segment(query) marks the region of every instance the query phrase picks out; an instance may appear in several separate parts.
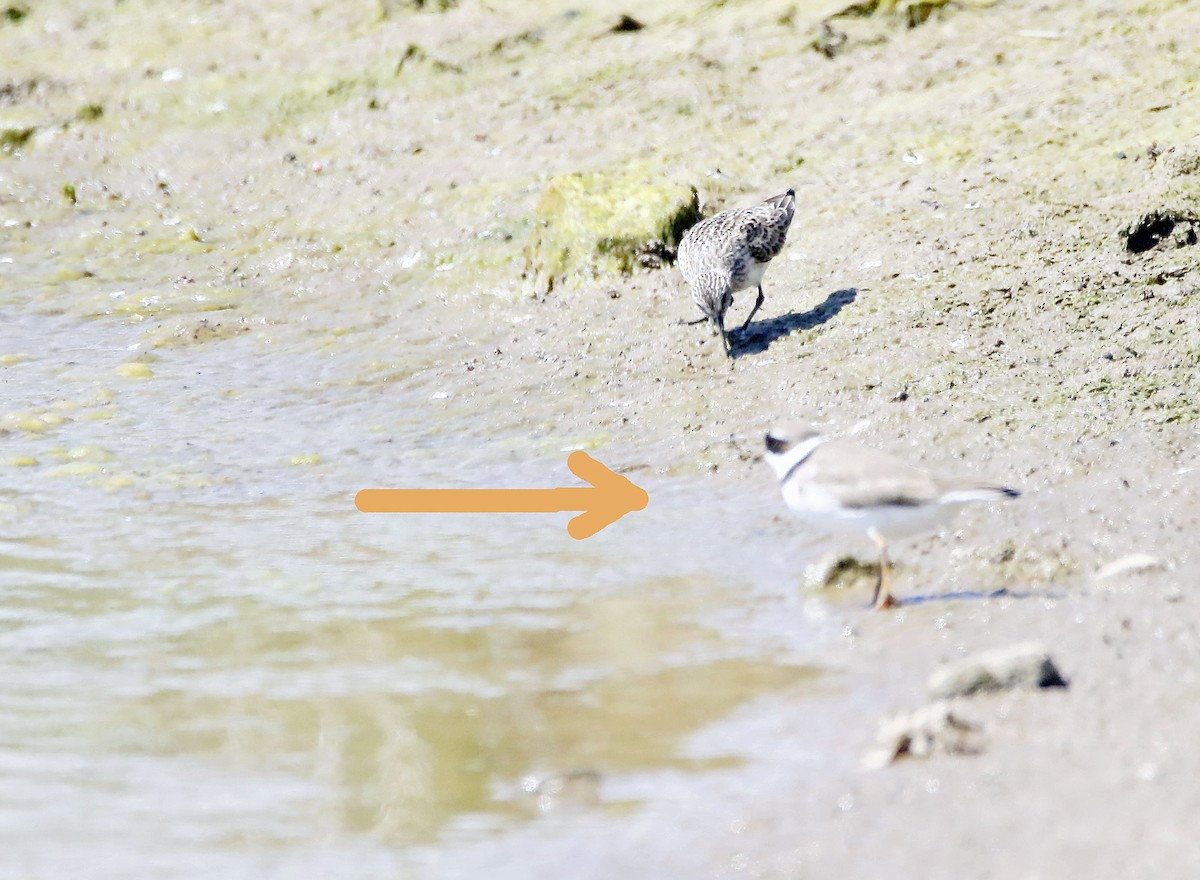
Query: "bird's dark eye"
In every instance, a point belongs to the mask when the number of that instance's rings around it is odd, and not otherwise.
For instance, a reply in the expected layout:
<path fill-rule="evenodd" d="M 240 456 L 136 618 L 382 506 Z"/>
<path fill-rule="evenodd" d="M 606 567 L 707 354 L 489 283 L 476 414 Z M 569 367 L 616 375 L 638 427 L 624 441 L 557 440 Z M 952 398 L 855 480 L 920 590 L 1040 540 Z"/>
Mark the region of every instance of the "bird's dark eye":
<path fill-rule="evenodd" d="M 778 438 L 769 433 L 765 437 L 766 448 L 772 453 L 780 454 L 787 450 L 789 444 L 785 441 Z"/>

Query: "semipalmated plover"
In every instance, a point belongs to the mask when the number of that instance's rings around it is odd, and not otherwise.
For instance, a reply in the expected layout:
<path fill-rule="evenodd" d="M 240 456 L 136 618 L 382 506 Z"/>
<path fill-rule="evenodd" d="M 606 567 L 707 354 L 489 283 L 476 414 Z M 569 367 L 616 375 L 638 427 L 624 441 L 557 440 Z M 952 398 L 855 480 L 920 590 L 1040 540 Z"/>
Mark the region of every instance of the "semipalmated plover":
<path fill-rule="evenodd" d="M 761 281 L 767 265 L 781 250 L 794 215 L 795 193 L 790 188 L 786 193 L 773 197 L 751 207 L 726 210 L 691 227 L 685 235 L 678 250 L 678 265 L 691 290 L 693 298 L 705 317 L 721 335 L 726 355 L 732 354 L 724 322 L 735 292 L 752 287 L 758 288 L 758 299 L 741 329 L 745 330 L 764 301 Z"/>
<path fill-rule="evenodd" d="M 887 540 L 933 528 L 964 504 L 1019 496 L 1014 489 L 965 480 L 947 479 L 912 466 L 901 459 L 842 440 L 828 440 L 810 425 L 797 425 L 772 429 L 766 436 L 766 458 L 779 478 L 784 499 L 790 508 L 830 532 L 850 530 L 868 534 L 880 552 L 880 572 L 872 604 L 879 609 L 900 604 L 891 596 Z"/>

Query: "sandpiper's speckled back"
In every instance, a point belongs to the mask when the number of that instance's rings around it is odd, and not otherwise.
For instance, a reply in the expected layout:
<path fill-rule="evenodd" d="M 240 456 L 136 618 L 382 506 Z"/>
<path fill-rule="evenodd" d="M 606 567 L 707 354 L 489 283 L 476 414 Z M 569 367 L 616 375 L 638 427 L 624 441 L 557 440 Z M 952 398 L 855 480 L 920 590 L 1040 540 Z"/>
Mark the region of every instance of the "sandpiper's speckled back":
<path fill-rule="evenodd" d="M 678 251 L 678 265 L 691 290 L 693 298 L 703 313 L 723 327 L 724 314 L 731 305 L 734 292 L 759 285 L 767 263 L 781 251 L 794 214 L 795 194 L 790 188 L 786 193 L 768 199 L 751 207 L 726 210 L 693 226 L 685 235 Z"/>

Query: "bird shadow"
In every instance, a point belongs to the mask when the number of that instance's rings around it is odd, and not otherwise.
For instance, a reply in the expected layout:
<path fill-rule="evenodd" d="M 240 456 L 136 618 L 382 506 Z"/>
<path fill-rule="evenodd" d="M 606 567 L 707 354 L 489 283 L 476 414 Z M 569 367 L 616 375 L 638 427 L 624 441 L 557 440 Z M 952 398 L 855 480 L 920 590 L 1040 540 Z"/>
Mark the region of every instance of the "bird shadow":
<path fill-rule="evenodd" d="M 855 287 L 834 291 L 818 306 L 803 312 L 795 312 L 754 323 L 744 330 L 735 331 L 731 356 L 735 358 L 750 354 L 757 354 L 767 350 L 773 342 L 798 330 L 810 329 L 828 322 L 840 312 L 842 308 L 855 301 L 858 291 Z"/>
<path fill-rule="evenodd" d="M 991 591 L 975 590 L 960 590 L 947 593 L 935 594 L 904 595 L 899 601 L 899 607 L 910 607 L 947 602 L 992 600 L 1004 598 L 1010 598 L 1018 600 L 1033 599 L 1062 598 L 1059 594 L 1042 591 L 1022 591 L 999 588 Z"/>

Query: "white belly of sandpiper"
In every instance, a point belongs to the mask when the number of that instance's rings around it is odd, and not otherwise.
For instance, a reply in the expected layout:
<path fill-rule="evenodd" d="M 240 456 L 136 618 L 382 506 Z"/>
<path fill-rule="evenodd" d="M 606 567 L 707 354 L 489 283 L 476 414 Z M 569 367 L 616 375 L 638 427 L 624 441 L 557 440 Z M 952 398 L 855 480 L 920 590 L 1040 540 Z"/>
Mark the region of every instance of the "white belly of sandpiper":
<path fill-rule="evenodd" d="M 737 286 L 736 290 L 741 290 L 749 288 L 757 288 L 760 284 L 768 264 L 755 261 L 751 261 L 747 270 L 746 278 L 744 282 Z"/>

